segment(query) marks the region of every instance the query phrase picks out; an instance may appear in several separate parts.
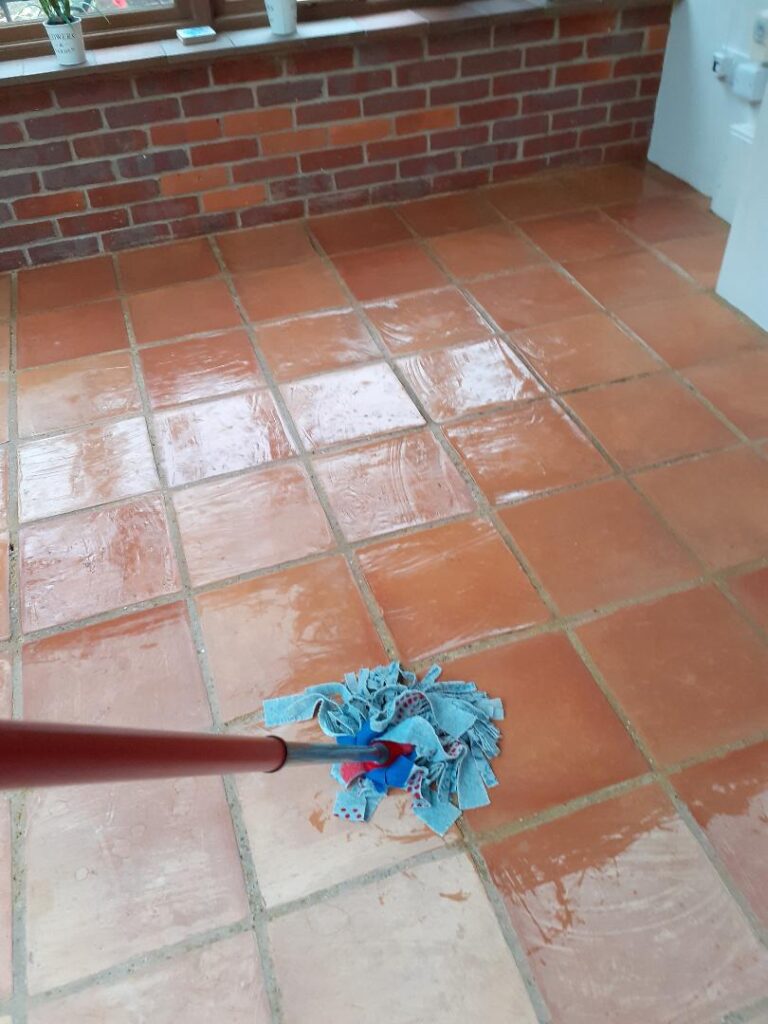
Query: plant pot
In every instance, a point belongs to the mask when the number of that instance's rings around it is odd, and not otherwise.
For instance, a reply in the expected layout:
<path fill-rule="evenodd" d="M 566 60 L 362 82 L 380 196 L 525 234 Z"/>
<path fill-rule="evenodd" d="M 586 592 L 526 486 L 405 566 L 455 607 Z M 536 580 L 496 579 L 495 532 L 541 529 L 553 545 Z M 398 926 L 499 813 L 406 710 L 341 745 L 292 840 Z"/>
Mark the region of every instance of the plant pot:
<path fill-rule="evenodd" d="M 296 30 L 297 18 L 297 0 L 264 0 L 271 30 L 274 35 L 285 36 L 294 34 Z"/>
<path fill-rule="evenodd" d="M 58 62 L 63 66 L 71 66 L 85 63 L 86 58 L 81 19 L 74 19 L 70 22 L 53 24 L 45 21 L 44 25 Z"/>

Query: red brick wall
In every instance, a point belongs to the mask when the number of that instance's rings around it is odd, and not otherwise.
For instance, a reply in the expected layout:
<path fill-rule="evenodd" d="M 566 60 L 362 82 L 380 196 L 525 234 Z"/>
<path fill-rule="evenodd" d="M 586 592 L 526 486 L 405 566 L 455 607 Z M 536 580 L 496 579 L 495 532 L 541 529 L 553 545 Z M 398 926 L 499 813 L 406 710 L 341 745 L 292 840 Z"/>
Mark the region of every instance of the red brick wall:
<path fill-rule="evenodd" d="M 562 164 L 617 160 L 645 155 L 658 87 L 670 4 L 655 7 L 432 32 L 278 56 L 249 56 L 183 68 L 104 78 L 81 77 L 54 84 L 0 89 L 0 271 L 181 237 L 476 186 Z"/>

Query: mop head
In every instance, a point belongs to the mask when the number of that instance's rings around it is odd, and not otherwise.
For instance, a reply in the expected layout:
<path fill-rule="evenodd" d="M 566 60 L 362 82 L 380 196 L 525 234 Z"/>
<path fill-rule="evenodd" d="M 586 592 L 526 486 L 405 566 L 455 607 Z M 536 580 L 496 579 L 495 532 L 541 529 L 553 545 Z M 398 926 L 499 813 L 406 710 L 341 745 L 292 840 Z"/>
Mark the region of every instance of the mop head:
<path fill-rule="evenodd" d="M 411 796 L 413 813 L 436 833 L 443 835 L 464 811 L 489 804 L 487 789 L 498 784 L 489 760 L 499 754 L 499 730 L 494 721 L 504 718 L 501 702 L 478 690 L 473 682 L 438 681 L 442 669 L 435 664 L 421 679 L 396 663 L 347 674 L 343 683 L 334 682 L 310 687 L 300 694 L 264 701 L 265 725 L 269 728 L 317 717 L 321 729 L 341 744 L 366 746 L 377 740 L 386 741 L 392 760 L 384 767 L 368 762 L 334 764 L 330 772 L 341 787 L 332 813 L 346 820 L 368 821 L 390 788 L 405 789 Z"/>

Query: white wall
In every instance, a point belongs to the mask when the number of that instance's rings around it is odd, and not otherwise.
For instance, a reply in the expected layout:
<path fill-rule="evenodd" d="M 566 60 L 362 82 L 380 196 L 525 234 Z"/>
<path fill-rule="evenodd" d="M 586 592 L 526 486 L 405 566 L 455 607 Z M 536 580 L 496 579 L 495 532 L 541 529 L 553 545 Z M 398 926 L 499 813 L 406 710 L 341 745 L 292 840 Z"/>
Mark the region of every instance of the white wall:
<path fill-rule="evenodd" d="M 649 156 L 650 160 L 710 197 L 718 191 L 731 141 L 731 125 L 755 121 L 759 108 L 734 95 L 728 86 L 716 78 L 712 71 L 713 53 L 727 44 L 749 56 L 751 33 L 755 15 L 768 6 L 768 0 L 678 0 L 674 8 Z"/>

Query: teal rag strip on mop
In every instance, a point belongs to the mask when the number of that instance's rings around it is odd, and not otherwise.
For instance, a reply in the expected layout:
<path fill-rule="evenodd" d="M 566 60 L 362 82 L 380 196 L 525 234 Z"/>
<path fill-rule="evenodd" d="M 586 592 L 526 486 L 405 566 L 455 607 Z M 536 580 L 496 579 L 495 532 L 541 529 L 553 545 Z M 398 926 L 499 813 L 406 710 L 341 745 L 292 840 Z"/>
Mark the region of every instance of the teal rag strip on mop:
<path fill-rule="evenodd" d="M 502 702 L 478 690 L 473 682 L 451 681 L 438 682 L 442 669 L 434 664 L 421 680 L 396 662 L 347 674 L 343 681 L 312 686 L 299 694 L 264 701 L 265 725 L 270 728 L 316 717 L 323 732 L 345 742 L 372 735 L 389 742 L 412 746 L 410 772 L 400 758 L 394 774 L 412 796 L 412 809 L 416 816 L 441 836 L 453 825 L 462 811 L 489 804 L 488 789 L 498 784 L 489 761 L 499 754 L 499 730 L 494 722 L 503 718 Z M 370 772 L 345 781 L 340 764 L 334 764 L 330 772 L 342 788 L 334 807 L 334 815 L 355 820 L 369 820 L 388 789 L 380 773 Z"/>

